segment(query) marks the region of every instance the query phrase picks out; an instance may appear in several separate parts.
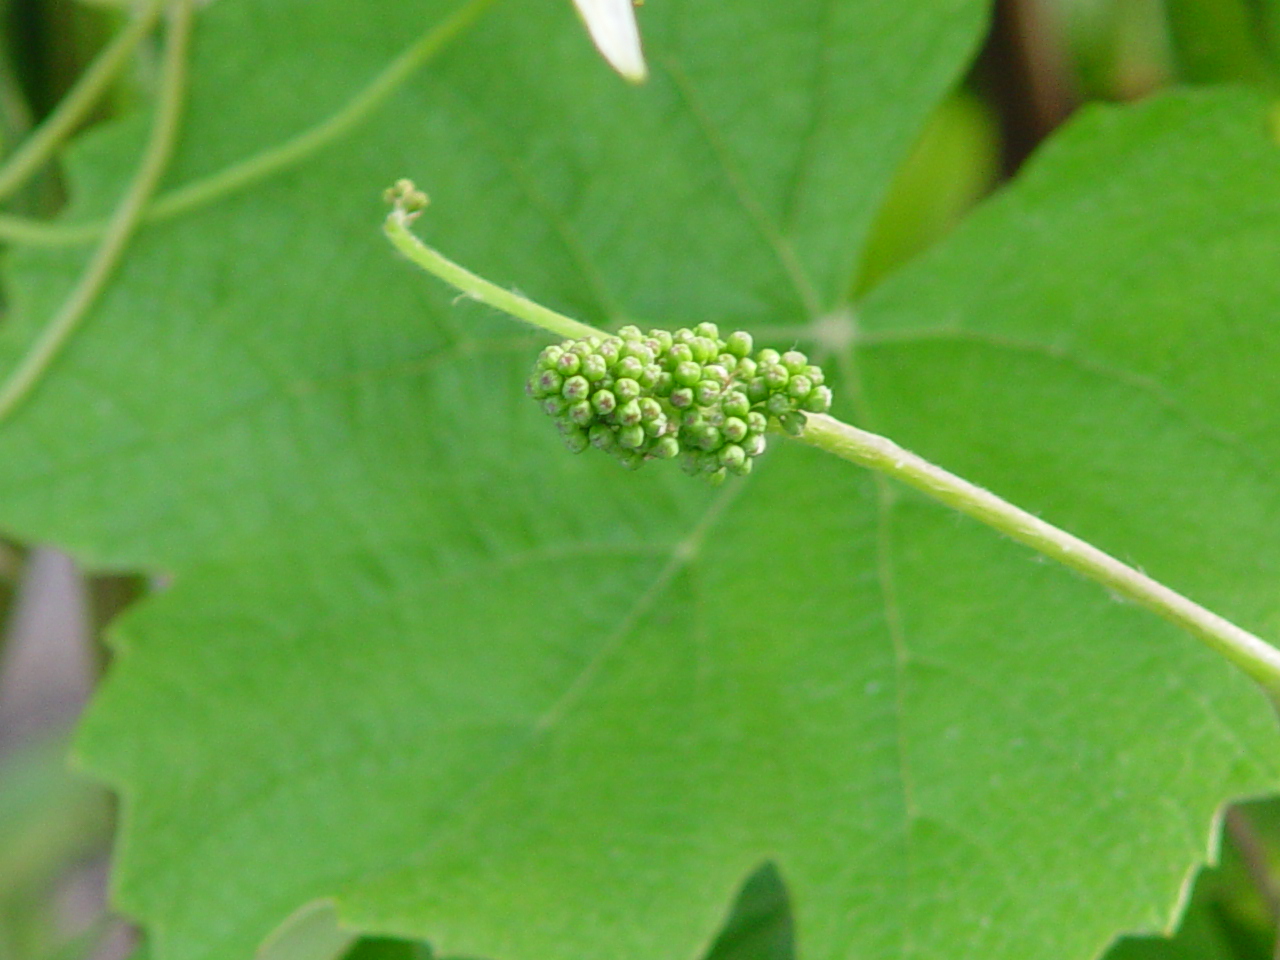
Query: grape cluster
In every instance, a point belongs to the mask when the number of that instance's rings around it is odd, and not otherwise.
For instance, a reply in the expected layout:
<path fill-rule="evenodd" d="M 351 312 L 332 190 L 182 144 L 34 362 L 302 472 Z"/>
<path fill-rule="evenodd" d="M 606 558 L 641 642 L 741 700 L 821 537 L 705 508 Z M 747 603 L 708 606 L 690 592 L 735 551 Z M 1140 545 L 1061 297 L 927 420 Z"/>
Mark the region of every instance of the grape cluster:
<path fill-rule="evenodd" d="M 556 421 L 570 451 L 581 452 L 591 445 L 614 456 L 625 467 L 636 470 L 647 460 L 680 458 L 687 473 L 702 475 L 717 485 L 731 474 L 746 475 L 765 448 L 764 434 L 771 422 L 794 436 L 803 430 L 805 413 L 825 413 L 831 406 L 831 391 L 824 383 L 823 372 L 798 351 L 753 350 L 752 336 L 739 330 L 722 339 L 716 324 L 702 323 L 691 329 L 642 331 L 633 325 L 621 328 L 615 336 L 568 340 L 542 350 L 526 389 Z"/>

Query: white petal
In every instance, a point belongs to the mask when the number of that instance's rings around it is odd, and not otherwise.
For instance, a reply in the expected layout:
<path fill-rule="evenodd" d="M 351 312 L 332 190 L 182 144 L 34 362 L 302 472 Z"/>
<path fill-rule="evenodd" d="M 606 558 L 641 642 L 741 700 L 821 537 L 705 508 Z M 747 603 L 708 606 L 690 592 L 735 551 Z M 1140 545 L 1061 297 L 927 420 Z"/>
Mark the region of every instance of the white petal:
<path fill-rule="evenodd" d="M 647 78 L 647 70 L 641 48 L 632 0 L 573 0 L 584 21 L 597 48 L 614 69 L 629 81 L 639 83 Z"/>

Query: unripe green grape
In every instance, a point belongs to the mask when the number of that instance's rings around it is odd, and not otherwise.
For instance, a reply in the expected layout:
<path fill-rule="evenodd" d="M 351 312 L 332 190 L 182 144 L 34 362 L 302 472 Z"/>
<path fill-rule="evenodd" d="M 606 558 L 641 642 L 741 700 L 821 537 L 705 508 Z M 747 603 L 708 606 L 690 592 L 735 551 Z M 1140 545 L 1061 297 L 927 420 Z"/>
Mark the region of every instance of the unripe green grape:
<path fill-rule="evenodd" d="M 802 374 L 793 375 L 787 386 L 787 392 L 789 396 L 798 400 L 802 400 L 808 396 L 814 386 L 809 378 Z"/>
<path fill-rule="evenodd" d="M 694 395 L 693 390 L 687 387 L 684 387 L 673 390 L 670 395 L 669 400 L 673 407 L 680 409 L 691 407 L 694 402 Z"/>
<path fill-rule="evenodd" d="M 722 390 L 721 384 L 714 380 L 703 380 L 695 387 L 695 397 L 698 403 L 704 406 L 708 406 L 714 403 L 720 397 Z"/>
<path fill-rule="evenodd" d="M 727 418 L 721 428 L 722 432 L 726 439 L 734 443 L 737 443 L 745 439 L 748 434 L 748 427 L 746 421 L 736 416 L 732 416 Z"/>
<path fill-rule="evenodd" d="M 791 412 L 780 416 L 779 421 L 782 428 L 788 435 L 795 437 L 800 436 L 804 429 L 806 421 L 803 413 L 795 412 Z"/>
<path fill-rule="evenodd" d="M 612 450 L 617 444 L 617 437 L 615 431 L 606 424 L 598 423 L 590 428 L 588 435 L 590 444 L 603 451 Z"/>
<path fill-rule="evenodd" d="M 574 403 L 569 406 L 567 414 L 571 421 L 578 426 L 585 427 L 591 424 L 595 417 L 595 413 L 591 404 L 587 400 L 582 400 Z"/>
<path fill-rule="evenodd" d="M 747 389 L 747 397 L 752 404 L 763 402 L 769 397 L 770 391 L 768 386 L 763 377 L 755 377 L 748 382 Z"/>
<path fill-rule="evenodd" d="M 823 386 L 816 386 L 804 401 L 803 409 L 813 413 L 826 413 L 830 410 L 833 398 L 830 388 Z"/>
<path fill-rule="evenodd" d="M 696 336 L 713 340 L 719 340 L 719 331 L 717 325 L 711 322 L 703 322 L 696 325 L 693 332 Z"/>
<path fill-rule="evenodd" d="M 676 343 L 666 352 L 669 359 L 669 367 L 674 370 L 678 366 L 683 363 L 693 363 L 693 353 L 687 343 Z"/>
<path fill-rule="evenodd" d="M 642 421 L 647 422 L 651 421 L 663 415 L 661 404 L 656 400 L 651 397 L 646 396 L 638 400 Z"/>
<path fill-rule="evenodd" d="M 579 428 L 564 431 L 563 436 L 565 445 L 572 453 L 582 453 L 589 445 L 589 439 L 586 431 Z"/>
<path fill-rule="evenodd" d="M 729 443 L 720 449 L 718 455 L 719 463 L 724 467 L 731 469 L 735 469 L 747 460 L 747 456 L 743 448 L 735 443 Z"/>
<path fill-rule="evenodd" d="M 645 443 L 646 435 L 643 427 L 637 423 L 623 427 L 618 433 L 618 441 L 622 447 L 635 450 L 640 447 Z"/>
<path fill-rule="evenodd" d="M 615 419 L 620 423 L 626 426 L 638 425 L 642 418 L 640 406 L 638 400 L 633 399 L 625 402 L 615 411 Z"/>
<path fill-rule="evenodd" d="M 750 334 L 744 331 L 735 331 L 725 340 L 726 352 L 740 358 L 745 358 L 752 352 L 753 340 Z"/>
<path fill-rule="evenodd" d="M 758 411 L 753 410 L 748 415 L 746 419 L 749 433 L 753 435 L 762 435 L 767 429 L 768 422 L 766 415 Z"/>
<path fill-rule="evenodd" d="M 732 389 L 724 395 L 721 405 L 722 410 L 726 416 L 744 418 L 748 415 L 751 406 L 750 401 L 744 393 L 737 389 Z"/>
<path fill-rule="evenodd" d="M 753 434 L 746 439 L 742 445 L 744 450 L 749 457 L 757 457 L 764 453 L 767 446 L 767 442 L 764 434 Z"/>
<path fill-rule="evenodd" d="M 735 371 L 738 378 L 744 381 L 749 381 L 758 375 L 758 363 L 753 359 L 748 357 L 740 360 Z"/>
<path fill-rule="evenodd" d="M 623 356 L 612 367 L 612 372 L 616 378 L 626 378 L 638 381 L 643 372 L 644 366 L 639 359 L 629 356 Z"/>
<path fill-rule="evenodd" d="M 557 362 L 556 367 L 557 372 L 562 376 L 567 378 L 573 376 L 579 372 L 582 358 L 576 353 L 572 352 L 567 352 L 561 355 Z"/>
<path fill-rule="evenodd" d="M 709 364 L 702 369 L 703 379 L 715 380 L 722 385 L 727 384 L 729 380 L 729 373 L 726 368 L 718 364 Z"/>
<path fill-rule="evenodd" d="M 649 454 L 658 459 L 673 459 L 682 451 L 679 442 L 675 437 L 669 436 L 665 436 L 657 440 Z"/>
<path fill-rule="evenodd" d="M 781 359 L 779 352 L 771 348 L 764 348 L 757 353 L 755 358 L 757 363 L 762 367 L 768 365 L 780 363 Z"/>
<path fill-rule="evenodd" d="M 570 402 L 588 398 L 591 392 L 591 386 L 585 377 L 579 375 L 568 378 L 565 382 L 561 392 L 564 398 Z"/>
<path fill-rule="evenodd" d="M 580 373 L 590 381 L 595 382 L 602 380 L 608 374 L 608 364 L 603 357 L 594 353 L 582 358 Z"/>
<path fill-rule="evenodd" d="M 794 410 L 794 401 L 789 397 L 784 394 L 775 394 L 769 398 L 766 404 L 766 409 L 770 415 L 780 418 Z"/>
<path fill-rule="evenodd" d="M 617 396 L 618 400 L 625 403 L 637 399 L 641 394 L 641 389 L 639 384 L 636 380 L 628 378 L 619 378 L 615 384 L 613 390 Z"/>
<path fill-rule="evenodd" d="M 808 358 L 803 352 L 792 350 L 783 354 L 781 358 L 781 362 L 788 372 L 793 375 L 802 373 L 808 364 Z"/>
<path fill-rule="evenodd" d="M 763 367 L 762 376 L 766 385 L 771 392 L 781 390 L 785 388 L 790 378 L 788 371 L 780 364 L 770 364 Z"/>

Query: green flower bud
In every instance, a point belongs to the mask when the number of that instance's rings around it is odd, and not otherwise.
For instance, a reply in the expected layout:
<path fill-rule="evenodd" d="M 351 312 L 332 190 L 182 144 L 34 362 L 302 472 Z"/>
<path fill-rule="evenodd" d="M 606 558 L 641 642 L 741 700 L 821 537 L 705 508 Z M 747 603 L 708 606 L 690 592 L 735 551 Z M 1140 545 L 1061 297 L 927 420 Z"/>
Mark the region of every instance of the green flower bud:
<path fill-rule="evenodd" d="M 698 364 L 691 361 L 680 363 L 673 372 L 673 381 L 683 387 L 691 387 L 697 384 L 702 378 L 702 367 Z"/>
<path fill-rule="evenodd" d="M 639 379 L 640 386 L 648 390 L 652 390 L 661 381 L 662 377 L 666 375 L 662 368 L 656 364 L 650 364 L 645 366 Z"/>
<path fill-rule="evenodd" d="M 567 409 L 568 403 L 560 397 L 549 397 L 543 401 L 543 410 L 549 416 L 559 416 Z"/>
<path fill-rule="evenodd" d="M 539 389 L 542 396 L 551 396 L 559 394 L 563 385 L 563 379 L 555 372 L 551 370 L 546 370 L 541 373 L 538 378 Z"/>
<path fill-rule="evenodd" d="M 669 360 L 669 368 L 673 369 L 681 363 L 693 363 L 693 353 L 687 343 L 675 343 L 667 353 Z"/>
<path fill-rule="evenodd" d="M 784 389 L 790 379 L 790 375 L 784 366 L 778 364 L 770 364 L 762 368 L 762 376 L 770 392 Z"/>
<path fill-rule="evenodd" d="M 696 325 L 693 331 L 695 336 L 715 340 L 719 340 L 719 331 L 717 325 L 710 322 L 703 322 Z"/>
<path fill-rule="evenodd" d="M 752 404 L 763 402 L 769 397 L 770 391 L 768 386 L 763 377 L 756 377 L 749 381 L 747 388 L 747 397 Z"/>
<path fill-rule="evenodd" d="M 653 363 L 654 359 L 654 352 L 642 341 L 637 340 L 628 342 L 625 344 L 621 352 L 621 357 L 635 359 L 643 366 Z"/>
<path fill-rule="evenodd" d="M 602 416 L 606 416 L 614 411 L 617 406 L 617 397 L 613 392 L 606 390 L 599 390 L 591 397 L 591 402 L 595 410 Z"/>
<path fill-rule="evenodd" d="M 657 345 L 653 347 L 655 355 L 667 353 L 671 350 L 674 342 L 672 335 L 669 331 L 658 329 L 650 330 L 650 338 L 655 341 Z"/>
<path fill-rule="evenodd" d="M 810 365 L 805 367 L 803 372 L 810 380 L 815 387 L 823 385 L 825 381 L 825 376 L 820 366 Z"/>
<path fill-rule="evenodd" d="M 540 352 L 537 362 L 537 366 L 543 369 L 553 369 L 560 357 L 564 352 L 564 348 L 558 345 L 549 345 Z"/>
<path fill-rule="evenodd" d="M 673 338 L 676 343 L 682 343 L 687 344 L 693 340 L 695 335 L 691 329 L 682 327 L 676 330 L 673 335 Z"/>
<path fill-rule="evenodd" d="M 665 415 L 659 414 L 656 418 L 644 422 L 643 425 L 646 433 L 651 437 L 659 437 L 667 433 L 669 426 L 669 422 Z"/>
<path fill-rule="evenodd" d="M 587 432 L 578 427 L 573 429 L 564 431 L 563 438 L 566 447 L 573 453 L 581 453 L 589 446 L 589 442 Z"/>
<path fill-rule="evenodd" d="M 695 362 L 702 364 L 710 363 L 720 353 L 717 343 L 713 340 L 703 337 L 695 337 L 689 344 Z"/>
<path fill-rule="evenodd" d="M 762 434 L 753 434 L 747 438 L 742 445 L 744 450 L 749 457 L 758 457 L 765 451 L 767 444 L 766 437 Z"/>
<path fill-rule="evenodd" d="M 748 357 L 740 360 L 735 371 L 738 378 L 744 381 L 748 381 L 757 376 L 758 370 L 758 365 L 756 361 Z"/>
<path fill-rule="evenodd" d="M 579 427 L 588 427 L 595 418 L 595 413 L 591 404 L 587 400 L 582 400 L 574 403 L 569 406 L 567 414 L 571 421 Z"/>
<path fill-rule="evenodd" d="M 633 471 L 640 469 L 644 463 L 644 459 L 643 455 L 634 451 L 628 452 L 621 450 L 615 451 L 619 464 L 626 469 Z"/>
<path fill-rule="evenodd" d="M 803 373 L 808 363 L 808 358 L 804 353 L 793 350 L 783 354 L 781 358 L 781 362 L 788 372 L 793 375 Z"/>
<path fill-rule="evenodd" d="M 613 374 L 619 379 L 626 378 L 638 381 L 643 372 L 644 366 L 636 357 L 624 356 L 617 361 L 612 367 Z"/>
<path fill-rule="evenodd" d="M 642 417 L 640 406 L 638 400 L 633 399 L 625 402 L 615 411 L 615 419 L 620 423 L 626 426 L 638 425 L 641 421 Z"/>
<path fill-rule="evenodd" d="M 561 392 L 564 398 L 570 401 L 575 401 L 587 398 L 591 392 L 591 386 L 585 377 L 579 375 L 571 377 L 565 381 Z"/>
<path fill-rule="evenodd" d="M 664 371 L 656 379 L 651 389 L 655 395 L 661 397 L 669 397 L 675 386 L 673 375 Z"/>
<path fill-rule="evenodd" d="M 686 450 L 681 453 L 681 462 L 680 464 L 682 471 L 688 475 L 693 476 L 702 472 L 702 466 L 700 456 L 697 451 Z"/>
<path fill-rule="evenodd" d="M 718 455 L 719 463 L 724 467 L 731 469 L 735 469 L 741 466 L 747 459 L 747 455 L 742 447 L 734 443 L 730 443 L 721 448 Z"/>
<path fill-rule="evenodd" d="M 578 373 L 581 367 L 581 357 L 577 354 L 572 352 L 568 352 L 561 355 L 556 365 L 556 370 L 565 378 L 571 377 Z"/>
<path fill-rule="evenodd" d="M 754 435 L 762 435 L 767 429 L 767 417 L 759 411 L 751 411 L 748 415 L 746 419 L 749 434 Z"/>
<path fill-rule="evenodd" d="M 795 437 L 799 436 L 803 432 L 806 421 L 804 414 L 797 412 L 792 412 L 786 414 L 779 418 L 780 425 L 785 432 L 791 436 Z"/>
<path fill-rule="evenodd" d="M 746 421 L 736 416 L 732 416 L 727 418 L 721 428 L 722 432 L 726 439 L 734 443 L 738 443 L 746 438 L 748 434 L 748 427 Z"/>
<path fill-rule="evenodd" d="M 608 364 L 603 357 L 594 353 L 582 358 L 580 373 L 593 383 L 601 380 L 608 374 Z"/>
<path fill-rule="evenodd" d="M 814 386 L 808 377 L 802 374 L 797 374 L 792 377 L 787 386 L 787 392 L 789 396 L 798 400 L 802 400 L 808 396 Z"/>
<path fill-rule="evenodd" d="M 618 440 L 621 446 L 633 450 L 639 448 L 645 443 L 646 437 L 645 430 L 638 424 L 623 427 L 618 433 Z"/>
<path fill-rule="evenodd" d="M 595 348 L 589 341 L 583 340 L 571 341 L 567 352 L 576 356 L 580 359 L 594 352 Z"/>
<path fill-rule="evenodd" d="M 591 445 L 603 451 L 612 450 L 617 444 L 617 438 L 614 430 L 606 424 L 598 423 L 590 428 L 588 435 Z"/>
<path fill-rule="evenodd" d="M 794 410 L 794 401 L 789 397 L 784 394 L 775 394 L 769 398 L 766 404 L 766 410 L 771 415 L 780 418 Z"/>
<path fill-rule="evenodd" d="M 722 390 L 721 384 L 714 380 L 703 380 L 695 387 L 695 397 L 698 403 L 704 406 L 708 406 L 714 403 L 720 397 Z"/>
<path fill-rule="evenodd" d="M 731 417 L 745 418 L 750 410 L 750 401 L 744 393 L 737 389 L 733 389 L 725 394 L 721 404 L 721 408 L 725 415 Z"/>
<path fill-rule="evenodd" d="M 661 404 L 656 400 L 651 397 L 643 397 L 638 400 L 642 421 L 647 422 L 654 420 L 659 417 L 663 416 Z"/>
<path fill-rule="evenodd" d="M 708 425 L 704 425 L 693 429 L 695 443 L 702 449 L 709 452 L 718 449 L 723 443 L 722 433 L 718 428 Z"/>
<path fill-rule="evenodd" d="M 755 359 L 760 366 L 765 366 L 780 363 L 781 357 L 777 350 L 770 348 L 764 348 L 758 352 Z"/>
<path fill-rule="evenodd" d="M 722 352 L 716 359 L 716 363 L 726 369 L 731 376 L 736 371 L 738 364 L 738 358 L 731 354 Z"/>
<path fill-rule="evenodd" d="M 623 343 L 619 338 L 613 337 L 604 339 L 600 346 L 595 352 L 605 360 L 606 364 L 611 365 L 620 357 Z"/>
<path fill-rule="evenodd" d="M 706 379 L 718 381 L 721 385 L 727 384 L 729 380 L 729 373 L 726 368 L 718 364 L 709 364 L 702 369 L 703 379 Z"/>
<path fill-rule="evenodd" d="M 694 402 L 694 395 L 693 390 L 687 387 L 684 387 L 673 390 L 670 395 L 669 400 L 673 407 L 680 409 L 691 407 Z"/>
<path fill-rule="evenodd" d="M 821 385 L 814 388 L 805 400 L 803 406 L 804 410 L 814 413 L 826 413 L 830 410 L 833 398 L 831 389 Z"/>
<path fill-rule="evenodd" d="M 746 456 L 740 465 L 730 468 L 730 471 L 739 476 L 747 476 L 752 472 L 753 466 L 753 460 L 750 456 Z"/>
<path fill-rule="evenodd" d="M 735 331 L 729 335 L 725 342 L 727 352 L 739 358 L 746 358 L 753 350 L 753 340 L 750 334 L 744 331 Z"/>
<path fill-rule="evenodd" d="M 727 478 L 727 471 L 724 467 L 719 469 L 707 475 L 707 481 L 711 486 L 716 487 L 723 485 Z"/>
<path fill-rule="evenodd" d="M 637 340 L 642 339 L 644 335 L 640 329 L 634 325 L 625 325 L 617 331 L 616 336 L 624 341 Z"/>
<path fill-rule="evenodd" d="M 530 376 L 525 385 L 526 394 L 532 398 L 537 399 L 542 399 L 545 395 L 540 386 L 540 374 L 536 373 Z"/>
<path fill-rule="evenodd" d="M 701 410 L 695 407 L 690 409 L 681 416 L 681 425 L 690 428 L 696 427 L 705 424 L 707 420 L 705 413 Z"/>
<path fill-rule="evenodd" d="M 679 454 L 681 449 L 678 441 L 675 437 L 669 436 L 665 436 L 657 441 L 650 452 L 651 456 L 657 459 L 673 459 Z"/>
<path fill-rule="evenodd" d="M 613 389 L 619 401 L 626 402 L 637 399 L 641 394 L 641 389 L 639 384 L 636 380 L 628 378 L 621 378 L 616 381 Z"/>

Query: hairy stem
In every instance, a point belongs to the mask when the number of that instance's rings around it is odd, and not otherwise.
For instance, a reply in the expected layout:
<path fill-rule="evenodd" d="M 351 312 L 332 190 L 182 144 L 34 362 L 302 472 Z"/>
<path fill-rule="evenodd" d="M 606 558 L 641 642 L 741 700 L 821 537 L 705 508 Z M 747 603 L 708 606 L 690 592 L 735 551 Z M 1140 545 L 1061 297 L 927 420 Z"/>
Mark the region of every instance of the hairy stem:
<path fill-rule="evenodd" d="M 147 223 L 168 220 L 237 192 L 296 164 L 346 135 L 375 111 L 416 72 L 471 26 L 496 0 L 468 0 L 448 17 L 428 30 L 401 53 L 359 93 L 335 113 L 291 139 L 211 175 L 160 195 L 145 211 L 144 219 Z M 0 241 L 39 246 L 62 246 L 90 242 L 103 234 L 105 223 L 52 224 L 15 216 L 0 216 Z"/>
<path fill-rule="evenodd" d="M 1190 632 L 1253 678 L 1272 694 L 1280 697 L 1280 650 L 1099 549 L 910 452 L 886 438 L 846 424 L 827 415 L 810 415 L 798 440 L 898 480 L 1069 567 Z"/>
<path fill-rule="evenodd" d="M 1084 541 L 908 451 L 887 438 L 850 425 L 824 414 L 809 414 L 798 440 L 904 483 L 1101 584 L 1191 633 L 1260 684 L 1280 704 L 1280 650 L 1245 630 Z M 396 202 L 384 228 L 394 245 L 416 264 L 472 298 L 561 337 L 574 338 L 606 335 L 598 330 L 503 289 L 466 270 L 418 240 L 408 227 L 427 200 L 404 180 L 388 196 Z"/>
<path fill-rule="evenodd" d="M 92 63 L 49 116 L 11 156 L 0 171 L 0 200 L 8 198 L 43 166 L 99 100 L 160 16 L 165 0 L 148 0 L 144 6 Z"/>
<path fill-rule="evenodd" d="M 160 93 L 149 140 L 139 168 L 111 219 L 106 233 L 70 294 L 0 390 L 0 421 L 6 419 L 29 395 L 79 326 L 101 293 L 121 259 L 140 221 L 142 213 L 169 162 L 176 141 L 186 86 L 187 57 L 192 21 L 192 0 L 173 0 L 164 56 Z"/>
<path fill-rule="evenodd" d="M 395 247 L 416 265 L 454 287 L 472 299 L 489 305 L 525 322 L 543 328 L 563 338 L 580 338 L 608 335 L 601 331 L 542 306 L 526 298 L 506 290 L 461 267 L 418 239 L 409 228 L 413 215 L 397 207 L 386 219 L 384 231 Z"/>

